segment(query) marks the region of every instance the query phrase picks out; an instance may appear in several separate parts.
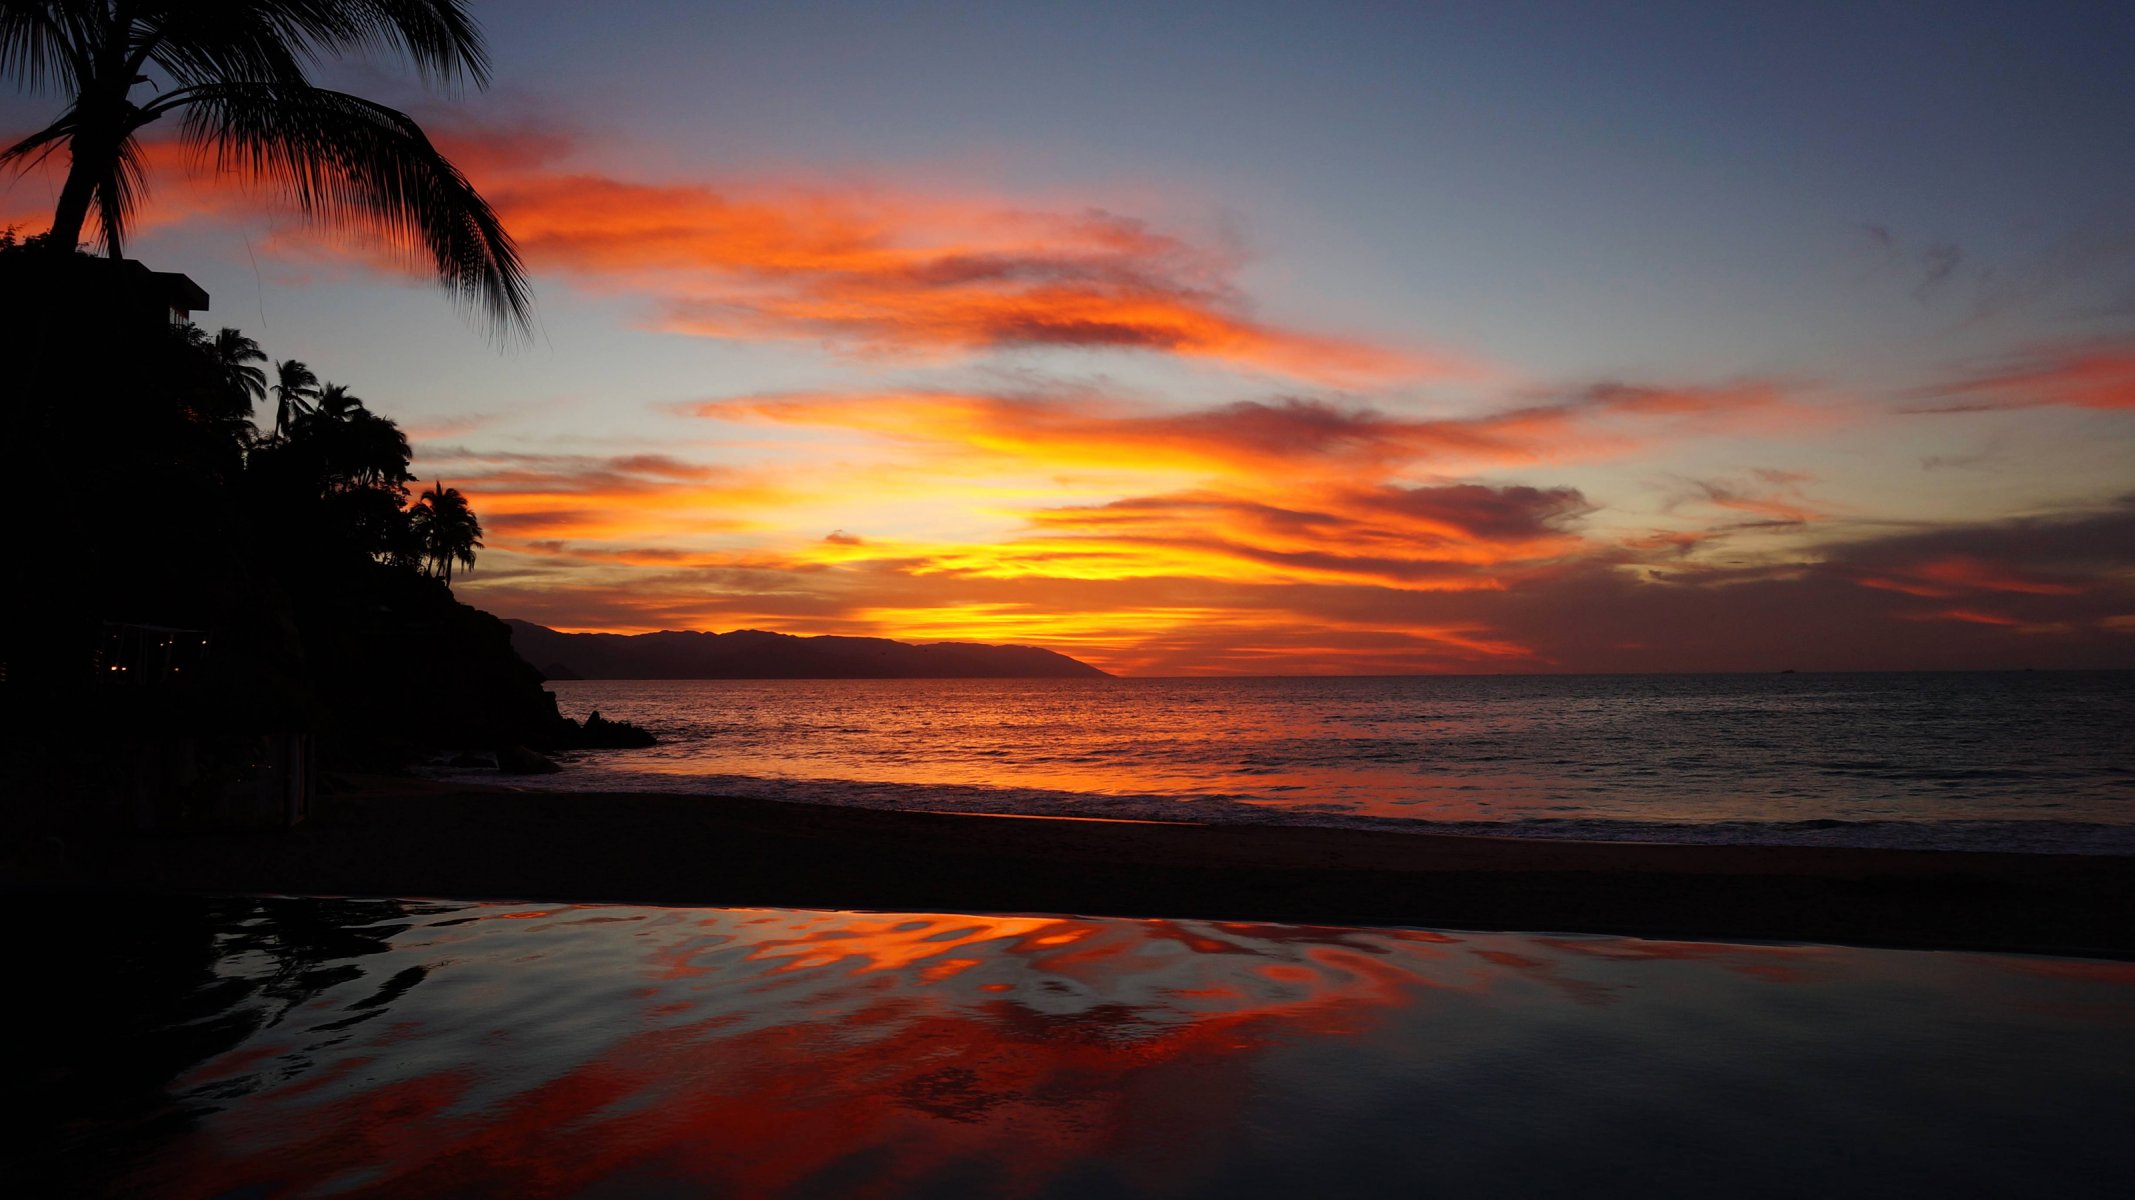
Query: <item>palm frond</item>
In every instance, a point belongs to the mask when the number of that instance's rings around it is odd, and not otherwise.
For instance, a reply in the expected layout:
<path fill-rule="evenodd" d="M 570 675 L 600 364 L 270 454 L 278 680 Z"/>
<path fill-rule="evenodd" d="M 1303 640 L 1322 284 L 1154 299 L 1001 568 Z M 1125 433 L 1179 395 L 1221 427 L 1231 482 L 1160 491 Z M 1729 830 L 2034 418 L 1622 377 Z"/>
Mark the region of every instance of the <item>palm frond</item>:
<path fill-rule="evenodd" d="M 269 11 L 288 43 L 302 46 L 311 54 L 380 50 L 405 54 L 421 75 L 432 84 L 449 86 L 466 77 L 478 87 L 487 87 L 491 64 L 478 27 L 467 11 L 466 0 L 277 0 L 259 6 Z"/>
<path fill-rule="evenodd" d="M 283 5 L 250 0 L 209 4 L 176 0 L 147 6 L 127 29 L 129 70 L 152 62 L 181 87 L 232 79 L 299 82 L 321 56 L 310 42 L 290 40 L 277 10 Z"/>
<path fill-rule="evenodd" d="M 59 119 L 44 129 L 28 135 L 0 152 L 0 165 L 22 161 L 21 170 L 28 171 L 72 138 L 75 128 L 74 114 L 72 108 Z"/>
<path fill-rule="evenodd" d="M 429 141 L 415 121 L 401 112 L 348 94 L 305 86 L 238 82 L 202 86 L 188 90 L 183 128 L 186 138 L 211 151 L 220 170 L 240 170 L 279 190 L 300 212 L 325 225 L 371 233 L 406 252 L 426 254 L 447 292 L 459 303 L 485 311 L 501 331 L 531 327 L 531 295 L 518 252 L 498 217 L 462 174 Z"/>
<path fill-rule="evenodd" d="M 267 356 L 255 340 L 230 327 L 222 327 L 212 341 L 212 354 L 234 393 L 242 397 L 248 413 L 253 403 L 265 397 L 267 389 L 265 371 L 251 363 L 267 361 Z"/>
<path fill-rule="evenodd" d="M 73 99 L 60 120 L 0 151 L 0 163 L 35 163 L 65 145 L 73 158 L 54 213 L 53 238 L 72 250 L 94 220 L 105 248 L 118 255 L 145 187 L 135 132 L 165 116 L 183 112 L 183 136 L 225 169 L 239 169 L 278 190 L 309 218 L 329 227 L 372 234 L 433 270 L 456 302 L 485 312 L 498 332 L 525 332 L 531 328 L 531 292 L 515 247 L 488 204 L 406 115 L 381 105 L 310 85 L 307 70 L 328 58 L 380 50 L 404 57 L 432 84 L 487 83 L 490 63 L 467 0 L 0 0 L 0 68 L 29 88 L 62 83 Z M 167 78 L 170 89 L 137 107 L 128 94 L 151 71 Z"/>
<path fill-rule="evenodd" d="M 121 257 L 125 238 L 133 214 L 148 190 L 138 139 L 129 135 L 122 140 L 106 174 L 97 184 L 94 194 L 102 245 L 111 257 Z"/>
<path fill-rule="evenodd" d="M 22 91 L 39 91 L 51 84 L 73 93 L 90 72 L 82 47 L 87 43 L 86 33 L 95 7 L 77 0 L 0 0 L 0 74 L 15 76 Z"/>

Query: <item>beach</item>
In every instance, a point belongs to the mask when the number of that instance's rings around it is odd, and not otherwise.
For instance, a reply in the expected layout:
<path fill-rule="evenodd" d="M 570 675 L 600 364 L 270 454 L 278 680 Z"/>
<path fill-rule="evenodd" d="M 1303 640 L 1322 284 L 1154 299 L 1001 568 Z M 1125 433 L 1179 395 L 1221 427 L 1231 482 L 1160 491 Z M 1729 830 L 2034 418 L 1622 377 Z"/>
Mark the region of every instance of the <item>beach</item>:
<path fill-rule="evenodd" d="M 1445 836 L 1360 830 L 903 812 L 705 796 L 519 791 L 497 786 L 373 776 L 321 797 L 309 822 L 293 831 L 167 833 L 27 847 L 0 874 L 11 890 L 109 895 L 311 895 L 936 912 L 1029 913 L 1611 934 L 1664 938 L 1802 942 L 2135 958 L 2135 857 L 1741 845 L 1722 846 Z"/>

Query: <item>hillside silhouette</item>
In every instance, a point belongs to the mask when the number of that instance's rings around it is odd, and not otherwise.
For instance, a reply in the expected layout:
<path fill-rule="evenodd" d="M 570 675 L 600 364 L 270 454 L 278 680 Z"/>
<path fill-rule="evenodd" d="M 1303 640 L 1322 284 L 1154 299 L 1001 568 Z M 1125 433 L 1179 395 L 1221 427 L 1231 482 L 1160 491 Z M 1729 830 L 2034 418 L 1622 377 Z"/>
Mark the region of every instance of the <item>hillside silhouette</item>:
<path fill-rule="evenodd" d="M 238 329 L 204 330 L 189 319 L 209 298 L 181 274 L 154 272 L 136 261 L 56 253 L 0 230 L 0 393 L 18 446 L 15 486 L 38 515 L 20 524 L 8 572 L 10 619 L 0 625 L 0 824 L 16 831 L 75 826 L 154 828 L 300 818 L 318 773 L 397 766 L 430 749 L 571 749 L 589 744 L 579 724 L 560 715 L 537 670 L 513 654 L 505 625 L 452 596 L 452 571 L 474 563 L 482 529 L 464 496 L 440 481 L 414 496 L 408 441 L 394 421 L 295 359 L 277 363 Z"/>
<path fill-rule="evenodd" d="M 806 637 L 752 630 L 724 633 L 669 631 L 632 635 L 561 632 L 521 620 L 506 620 L 514 649 L 551 679 L 819 679 L 842 678 L 1104 678 L 1108 673 L 1064 655 L 1037 647 L 947 642 L 919 645 L 878 638 L 831 636 Z"/>

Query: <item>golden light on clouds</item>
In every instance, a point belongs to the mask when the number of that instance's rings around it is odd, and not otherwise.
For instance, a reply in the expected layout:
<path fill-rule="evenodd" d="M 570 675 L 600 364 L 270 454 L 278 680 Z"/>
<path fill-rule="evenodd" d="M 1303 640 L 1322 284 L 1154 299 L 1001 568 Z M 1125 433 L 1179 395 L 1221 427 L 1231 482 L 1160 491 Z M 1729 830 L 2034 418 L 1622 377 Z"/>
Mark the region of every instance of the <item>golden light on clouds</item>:
<path fill-rule="evenodd" d="M 1857 636 L 1857 662 L 1891 647 L 1924 660 L 1952 640 L 2125 638 L 2135 598 L 2135 501 L 2107 500 L 1944 528 L 1871 519 L 1833 476 L 1862 430 L 1909 447 L 1912 434 L 1998 420 L 2114 421 L 2135 408 L 2135 352 L 2125 337 L 2026 345 L 1931 386 L 1859 394 L 1774 372 L 1547 382 L 1418 329 L 1401 338 L 1322 326 L 1250 293 L 1250 255 L 1218 222 L 1147 220 L 1106 208 L 965 189 L 751 175 L 651 178 L 586 163 L 584 141 L 530 127 L 444 130 L 439 139 L 502 213 L 543 286 L 620 305 L 638 328 L 767 348 L 787 370 L 739 383 L 708 375 L 659 396 L 620 390 L 582 401 L 597 435 L 529 434 L 514 416 L 413 415 L 418 470 L 469 495 L 486 527 L 480 567 L 456 587 L 490 610 L 570 630 L 738 629 L 1044 644 L 1120 672 L 1261 672 L 1793 666 L 1794 648 Z M 149 143 L 158 192 L 147 222 L 165 227 L 249 219 L 258 201 Z M 371 250 L 280 230 L 258 248 L 271 259 L 372 269 Z M 1906 466 L 1992 460 L 1952 440 Z"/>

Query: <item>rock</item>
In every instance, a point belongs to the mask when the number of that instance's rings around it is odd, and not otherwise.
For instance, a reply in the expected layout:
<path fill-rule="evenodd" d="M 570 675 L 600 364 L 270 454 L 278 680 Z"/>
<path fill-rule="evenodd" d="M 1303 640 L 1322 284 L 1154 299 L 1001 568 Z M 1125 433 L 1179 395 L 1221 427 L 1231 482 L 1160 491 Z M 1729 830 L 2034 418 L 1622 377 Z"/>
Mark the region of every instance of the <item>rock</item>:
<path fill-rule="evenodd" d="M 655 745 L 658 740 L 649 731 L 625 721 L 609 721 L 596 710 L 589 714 L 579 731 L 578 745 L 584 748 L 603 749 L 643 748 Z"/>

